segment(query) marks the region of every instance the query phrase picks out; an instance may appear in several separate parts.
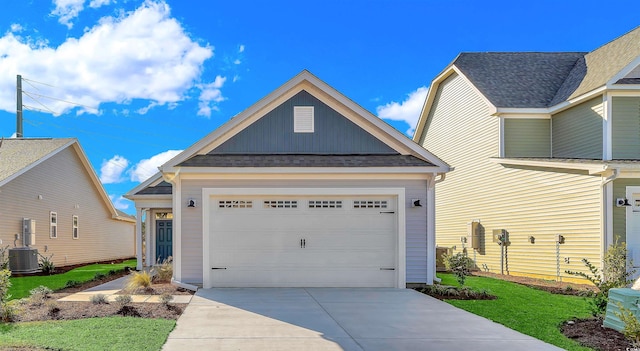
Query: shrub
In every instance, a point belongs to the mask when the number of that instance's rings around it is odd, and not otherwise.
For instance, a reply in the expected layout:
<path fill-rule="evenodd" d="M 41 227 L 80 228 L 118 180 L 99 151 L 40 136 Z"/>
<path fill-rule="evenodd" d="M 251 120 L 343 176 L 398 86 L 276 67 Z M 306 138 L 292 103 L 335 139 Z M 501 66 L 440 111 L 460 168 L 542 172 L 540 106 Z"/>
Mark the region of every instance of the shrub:
<path fill-rule="evenodd" d="M 587 259 L 583 257 L 582 261 L 590 273 L 578 272 L 568 270 L 564 271 L 568 274 L 581 277 L 588 280 L 594 284 L 599 290 L 590 302 L 590 308 L 593 315 L 598 316 L 602 315 L 606 312 L 606 308 L 608 301 L 608 291 L 613 288 L 618 288 L 626 286 L 631 283 L 630 279 L 635 272 L 635 269 L 627 270 L 627 249 L 625 243 L 620 243 L 617 241 L 609 247 L 605 253 L 603 260 L 603 268 L 602 272 Z M 629 260 L 629 267 L 633 263 Z"/>
<path fill-rule="evenodd" d="M 0 321 L 8 322 L 12 321 L 15 315 L 15 309 L 13 305 L 9 304 L 10 295 L 8 291 L 11 286 L 10 275 L 11 277 L 11 271 L 7 269 L 2 269 L 0 272 Z"/>
<path fill-rule="evenodd" d="M 9 246 L 5 246 L 7 247 L 0 247 L 0 270 L 8 270 L 9 268 L 9 259 L 8 252 Z"/>
<path fill-rule="evenodd" d="M 640 344 L 640 321 L 636 317 L 632 311 L 624 307 L 618 301 L 617 305 L 619 309 L 619 312 L 613 312 L 625 325 L 623 331 L 623 333 L 627 339 L 631 341 L 635 346 Z"/>
<path fill-rule="evenodd" d="M 120 306 L 121 308 L 131 303 L 132 302 L 132 298 L 131 295 L 130 295 L 124 294 L 126 295 L 120 295 L 116 296 L 115 300 L 116 304 Z"/>
<path fill-rule="evenodd" d="M 68 280 L 63 288 L 71 288 L 76 287 L 82 284 L 80 281 L 74 280 Z"/>
<path fill-rule="evenodd" d="M 163 262 L 158 262 L 158 266 L 155 269 L 156 273 L 155 280 L 159 282 L 170 282 L 173 275 L 172 257 L 168 257 L 168 258 L 162 261 Z"/>
<path fill-rule="evenodd" d="M 0 322 L 10 322 L 14 321 L 18 311 L 17 310 L 15 303 L 9 302 L 3 302 L 1 303 L 0 304 Z"/>
<path fill-rule="evenodd" d="M 92 295 L 90 299 L 90 302 L 94 304 L 108 304 L 107 296 L 103 294 L 95 294 L 97 295 Z"/>
<path fill-rule="evenodd" d="M 39 305 L 43 303 L 46 299 L 50 297 L 50 294 L 54 292 L 49 288 L 45 286 L 41 285 L 31 290 L 30 291 L 30 299 L 32 303 Z"/>
<path fill-rule="evenodd" d="M 101 272 L 97 272 L 94 276 L 93 280 L 100 280 L 106 278 L 107 276 L 106 274 Z"/>
<path fill-rule="evenodd" d="M 149 272 L 144 271 L 142 272 L 134 272 L 129 278 L 126 286 L 126 290 L 133 291 L 139 288 L 149 288 L 152 283 L 152 278 Z"/>
<path fill-rule="evenodd" d="M 173 300 L 173 296 L 171 294 L 167 293 L 163 293 L 160 297 L 160 301 L 163 305 L 168 306 L 171 301 Z"/>
<path fill-rule="evenodd" d="M 454 274 L 460 286 L 464 285 L 466 278 L 471 273 L 470 271 L 474 263 L 472 259 L 468 257 L 466 253 L 462 252 L 454 255 L 449 255 L 447 254 L 443 255 L 443 258 L 446 269 Z"/>
<path fill-rule="evenodd" d="M 41 269 L 42 272 L 48 274 L 53 274 L 55 270 L 55 266 L 53 262 L 52 261 L 53 254 L 52 253 L 49 257 L 39 254 L 40 258 L 39 261 L 39 265 Z"/>

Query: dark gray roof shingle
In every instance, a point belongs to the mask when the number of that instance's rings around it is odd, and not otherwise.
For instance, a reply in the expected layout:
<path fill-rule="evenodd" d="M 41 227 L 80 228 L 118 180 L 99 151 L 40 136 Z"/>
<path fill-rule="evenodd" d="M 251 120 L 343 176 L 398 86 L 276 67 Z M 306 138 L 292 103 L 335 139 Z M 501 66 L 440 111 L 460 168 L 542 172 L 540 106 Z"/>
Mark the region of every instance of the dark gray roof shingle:
<path fill-rule="evenodd" d="M 177 166 L 183 167 L 422 167 L 435 166 L 431 163 L 420 159 L 411 155 L 382 155 L 378 154 L 374 155 L 331 155 L 289 154 L 249 155 L 225 154 L 221 155 L 197 155 Z"/>
<path fill-rule="evenodd" d="M 165 181 L 161 182 L 155 186 L 151 186 L 147 187 L 136 193 L 136 195 L 168 195 L 172 194 L 172 185 Z"/>
<path fill-rule="evenodd" d="M 543 108 L 548 106 L 579 59 L 584 56 L 586 52 L 555 52 L 551 53 L 535 52 L 487 52 L 483 53 L 461 53 L 453 63 L 483 94 L 495 106 L 501 108 Z"/>

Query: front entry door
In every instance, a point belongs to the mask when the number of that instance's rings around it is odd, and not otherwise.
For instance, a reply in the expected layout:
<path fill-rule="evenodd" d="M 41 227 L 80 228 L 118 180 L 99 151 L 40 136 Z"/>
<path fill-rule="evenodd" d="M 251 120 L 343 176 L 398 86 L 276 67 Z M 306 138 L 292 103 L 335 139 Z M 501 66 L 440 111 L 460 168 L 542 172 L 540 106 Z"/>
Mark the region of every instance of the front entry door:
<path fill-rule="evenodd" d="M 156 262 L 158 263 L 162 262 L 169 257 L 172 256 L 172 220 L 156 220 Z"/>
<path fill-rule="evenodd" d="M 640 187 L 634 186 L 626 186 L 626 196 L 631 206 L 626 208 L 626 242 L 629 255 L 633 262 L 635 267 L 640 267 L 640 191 Z M 638 271 L 636 273 L 635 279 L 638 275 Z"/>

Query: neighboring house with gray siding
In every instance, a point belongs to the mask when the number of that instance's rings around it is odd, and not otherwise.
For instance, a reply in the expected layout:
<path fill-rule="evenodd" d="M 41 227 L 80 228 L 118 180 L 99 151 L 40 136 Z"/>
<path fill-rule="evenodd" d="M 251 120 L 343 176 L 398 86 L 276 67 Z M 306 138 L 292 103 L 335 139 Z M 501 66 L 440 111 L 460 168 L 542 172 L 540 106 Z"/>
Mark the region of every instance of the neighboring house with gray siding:
<path fill-rule="evenodd" d="M 605 250 L 616 240 L 625 241 L 636 264 L 640 264 L 640 27 L 591 52 L 552 52 L 462 53 L 433 81 L 413 139 L 439 156 L 454 169 L 447 176 L 447 181 L 437 185 L 436 241 L 438 245 L 453 248 L 454 252 L 467 251 L 480 269 L 491 272 L 565 280 L 572 279 L 564 272 L 584 270 L 581 259 L 586 258 L 599 267 Z M 507 243 L 503 247 L 494 241 L 494 233 L 507 233 Z"/>
<path fill-rule="evenodd" d="M 51 256 L 55 266 L 73 265 L 134 257 L 135 251 L 135 218 L 116 210 L 76 139 L 54 139 L 48 138 L 26 139 L 5 139 L 0 142 L 0 240 L 3 247 L 23 247 L 23 218 L 35 219 L 35 245 L 29 245 L 47 258 Z"/>
<path fill-rule="evenodd" d="M 404 287 L 408 284 L 432 284 L 435 271 L 434 186 L 450 168 L 441 160 L 307 71 L 304 71 L 159 168 L 160 172 L 124 196 L 135 201 L 140 224 L 146 222 L 146 252 L 140 244 L 137 254 L 139 269 L 171 255 L 174 260 L 174 280 L 180 284 L 217 287 Z M 142 231 L 137 232 L 138 243 L 143 242 Z"/>

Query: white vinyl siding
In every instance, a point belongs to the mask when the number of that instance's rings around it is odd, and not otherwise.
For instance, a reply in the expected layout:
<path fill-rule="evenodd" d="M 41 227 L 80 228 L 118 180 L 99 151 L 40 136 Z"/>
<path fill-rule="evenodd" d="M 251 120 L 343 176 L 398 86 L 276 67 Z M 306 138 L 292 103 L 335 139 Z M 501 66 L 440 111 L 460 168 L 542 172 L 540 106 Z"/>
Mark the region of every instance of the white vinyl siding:
<path fill-rule="evenodd" d="M 13 233 L 22 233 L 22 217 L 37 220 L 36 243 L 33 247 L 42 252 L 47 245 L 47 254 L 53 254 L 52 260 L 56 266 L 61 266 L 135 257 L 135 224 L 112 219 L 112 215 L 92 182 L 73 148 L 69 147 L 8 183 L 0 188 L 0 229 L 0 238 L 4 243 L 13 242 Z M 83 231 L 81 240 L 72 240 L 72 215 L 77 215 L 82 218 Z M 58 239 L 49 239 L 50 211 L 56 211 L 58 219 L 57 228 Z"/>
<path fill-rule="evenodd" d="M 552 147 L 553 157 L 558 158 L 575 158 L 602 159 L 603 139 L 603 106 L 601 96 L 588 101 L 552 116 Z"/>
<path fill-rule="evenodd" d="M 50 221 L 50 238 L 57 238 L 57 213 L 55 212 L 50 212 L 50 217 L 49 215 Z"/>
<path fill-rule="evenodd" d="M 436 184 L 436 245 L 445 247 L 456 248 L 454 252 L 461 252 L 463 245 L 459 239 L 467 234 L 467 223 L 478 219 L 485 233 L 481 250 L 468 249 L 470 257 L 475 260 L 478 268 L 500 274 L 500 246 L 492 242 L 491 235 L 493 229 L 504 229 L 508 231 L 510 242 L 507 254 L 508 272 L 512 274 L 543 276 L 552 279 L 557 275 L 555 239 L 555 234 L 563 234 L 567 242 L 560 247 L 560 273 L 566 279 L 565 270 L 582 270 L 584 266 L 580 261 L 584 257 L 597 264 L 600 258 L 600 234 L 601 194 L 600 177 L 578 172 L 565 173 L 514 167 L 505 167 L 490 160 L 498 156 L 499 144 L 499 120 L 490 114 L 489 108 L 481 97 L 461 77 L 454 75 L 446 80 L 438 87 L 437 98 L 430 113 L 426 134 L 422 136 L 422 145 L 452 166 L 454 170 L 448 173 L 444 182 Z M 530 235 L 536 237 L 535 245 L 529 242 Z M 564 257 L 569 258 L 569 263 L 565 263 Z"/>
<path fill-rule="evenodd" d="M 405 188 L 406 228 L 406 282 L 411 283 L 424 283 L 427 277 L 426 236 L 426 207 L 410 208 L 409 199 L 413 198 L 426 199 L 426 180 L 337 180 L 309 179 L 305 180 L 215 180 L 182 180 L 182 203 L 189 198 L 194 198 L 202 202 L 202 188 L 254 188 L 258 187 L 271 188 L 317 188 Z M 203 276 L 202 267 L 203 263 L 202 256 L 202 215 L 200 211 L 182 211 L 182 282 L 200 284 Z"/>
<path fill-rule="evenodd" d="M 550 128 L 551 122 L 549 119 L 510 119 L 508 118 L 504 120 L 504 134 L 505 146 L 504 144 L 505 157 L 542 157 L 546 158 L 551 157 L 551 132 Z"/>
<path fill-rule="evenodd" d="M 612 155 L 614 159 L 631 159 L 636 160 L 640 159 L 640 97 L 612 97 L 612 148 L 613 152 Z"/>

